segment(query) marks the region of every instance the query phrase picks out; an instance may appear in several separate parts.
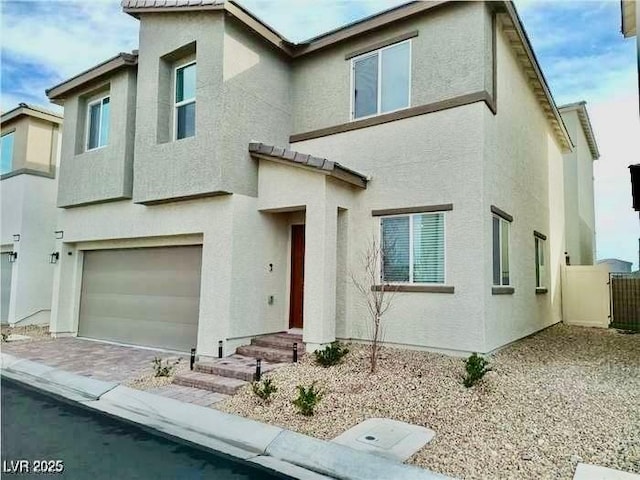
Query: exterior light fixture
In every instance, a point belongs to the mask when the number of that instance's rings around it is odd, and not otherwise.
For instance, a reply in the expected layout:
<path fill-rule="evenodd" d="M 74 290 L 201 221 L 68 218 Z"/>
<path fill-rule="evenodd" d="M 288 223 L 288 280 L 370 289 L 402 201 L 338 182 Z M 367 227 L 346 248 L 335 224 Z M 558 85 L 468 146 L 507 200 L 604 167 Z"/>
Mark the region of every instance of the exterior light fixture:
<path fill-rule="evenodd" d="M 57 251 L 50 254 L 49 264 L 55 264 L 58 262 L 60 254 Z"/>
<path fill-rule="evenodd" d="M 196 348 L 192 348 L 190 354 L 191 352 L 190 359 L 190 370 L 193 370 L 194 368 L 195 359 L 196 353 Z"/>
<path fill-rule="evenodd" d="M 20 240 L 20 234 L 13 234 L 13 241 L 15 242 L 19 242 Z"/>
<path fill-rule="evenodd" d="M 221 358 L 223 357 L 223 342 L 221 339 L 218 343 L 218 357 Z"/>
<path fill-rule="evenodd" d="M 256 361 L 256 368 L 255 377 L 255 381 L 260 381 L 261 377 L 261 360 L 259 357 Z"/>
<path fill-rule="evenodd" d="M 293 363 L 297 363 L 298 359 L 298 346 L 297 342 L 294 342 L 293 345 Z"/>
<path fill-rule="evenodd" d="M 56 240 L 57 239 L 62 239 L 64 234 L 65 233 L 61 230 L 54 232 Z"/>
<path fill-rule="evenodd" d="M 18 255 L 18 253 L 14 251 L 10 251 L 12 252 L 9 252 L 9 262 L 11 263 L 15 263 L 17 259 Z"/>

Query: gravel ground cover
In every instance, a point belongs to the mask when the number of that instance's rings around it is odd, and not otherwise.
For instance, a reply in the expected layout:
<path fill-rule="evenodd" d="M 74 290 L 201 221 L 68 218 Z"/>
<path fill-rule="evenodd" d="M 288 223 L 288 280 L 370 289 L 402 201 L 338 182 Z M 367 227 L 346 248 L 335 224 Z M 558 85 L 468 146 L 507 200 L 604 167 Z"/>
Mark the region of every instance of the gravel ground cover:
<path fill-rule="evenodd" d="M 12 334 L 29 336 L 30 338 L 26 340 L 17 340 L 21 342 L 28 341 L 37 341 L 51 339 L 48 325 L 31 325 L 10 327 L 7 325 L 3 325 L 0 329 L 1 332 L 8 335 Z"/>
<path fill-rule="evenodd" d="M 140 390 L 145 390 L 156 389 L 171 384 L 175 375 L 189 369 L 189 359 L 179 355 L 177 356 L 162 357 L 163 365 L 168 361 L 172 365 L 179 360 L 179 361 L 171 370 L 168 376 L 156 377 L 153 363 L 149 363 L 148 368 L 143 375 L 132 379 L 124 383 L 125 386 Z"/>
<path fill-rule="evenodd" d="M 591 463 L 640 474 L 640 335 L 629 335 L 613 331 L 557 325 L 503 349 L 491 357 L 492 369 L 476 387 L 467 390 L 462 384 L 463 360 L 436 354 L 385 348 L 381 352 L 378 373 L 368 374 L 368 349 L 354 344 L 342 364 L 327 369 L 314 365 L 311 356 L 306 356 L 300 363 L 281 368 L 269 374 L 279 389 L 271 402 L 264 405 L 247 387 L 224 402 L 216 404 L 216 408 L 328 440 L 368 418 L 385 417 L 428 427 L 436 431 L 436 438 L 408 460 L 412 463 L 459 478 L 571 479 L 578 462 Z M 315 380 L 326 392 L 313 417 L 298 415 L 290 400 L 296 397 L 296 384 L 309 384 Z"/>

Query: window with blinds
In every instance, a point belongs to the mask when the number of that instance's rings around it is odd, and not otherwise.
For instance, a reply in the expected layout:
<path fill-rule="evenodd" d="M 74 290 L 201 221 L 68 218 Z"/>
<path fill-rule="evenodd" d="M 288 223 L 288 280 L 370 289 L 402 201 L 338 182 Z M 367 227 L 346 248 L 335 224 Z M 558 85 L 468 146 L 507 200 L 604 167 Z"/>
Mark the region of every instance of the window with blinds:
<path fill-rule="evenodd" d="M 444 212 L 433 213 L 387 217 L 381 219 L 383 257 L 381 277 L 384 283 L 414 283 L 443 284 L 445 280 L 445 247 Z"/>
<path fill-rule="evenodd" d="M 493 233 L 493 285 L 498 286 L 510 286 L 509 256 L 509 228 L 510 224 L 504 219 L 494 215 L 492 227 Z"/>

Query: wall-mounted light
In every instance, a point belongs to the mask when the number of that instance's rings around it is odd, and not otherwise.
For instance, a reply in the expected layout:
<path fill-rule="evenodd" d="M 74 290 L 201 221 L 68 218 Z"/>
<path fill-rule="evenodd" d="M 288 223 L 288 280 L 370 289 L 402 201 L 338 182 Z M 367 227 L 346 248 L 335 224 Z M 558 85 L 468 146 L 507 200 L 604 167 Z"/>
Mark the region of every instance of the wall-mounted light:
<path fill-rule="evenodd" d="M 19 242 L 20 240 L 20 234 L 13 234 L 13 241 L 15 242 Z"/>
<path fill-rule="evenodd" d="M 17 259 L 18 255 L 18 253 L 14 251 L 10 252 L 9 253 L 9 262 L 11 263 L 15 263 Z"/>
<path fill-rule="evenodd" d="M 55 264 L 58 262 L 59 258 L 59 252 L 56 251 L 56 252 L 51 253 L 50 256 L 49 263 L 51 264 Z"/>
<path fill-rule="evenodd" d="M 62 239 L 64 234 L 65 233 L 61 230 L 54 232 L 56 240 L 57 239 Z"/>

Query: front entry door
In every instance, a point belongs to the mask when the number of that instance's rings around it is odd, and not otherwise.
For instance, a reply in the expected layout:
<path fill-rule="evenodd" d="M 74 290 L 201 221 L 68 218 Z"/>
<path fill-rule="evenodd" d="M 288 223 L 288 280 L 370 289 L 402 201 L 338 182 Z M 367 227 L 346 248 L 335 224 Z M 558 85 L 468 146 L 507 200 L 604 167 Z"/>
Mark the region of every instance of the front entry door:
<path fill-rule="evenodd" d="M 292 225 L 291 236 L 291 268 L 290 291 L 290 309 L 289 328 L 303 328 L 304 274 L 305 240 L 305 225 Z"/>

